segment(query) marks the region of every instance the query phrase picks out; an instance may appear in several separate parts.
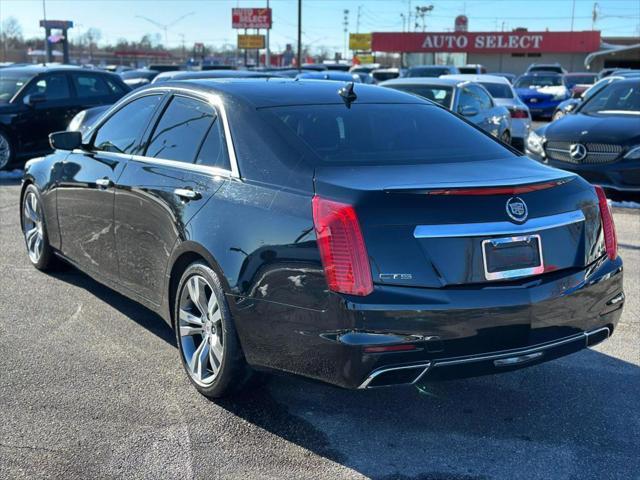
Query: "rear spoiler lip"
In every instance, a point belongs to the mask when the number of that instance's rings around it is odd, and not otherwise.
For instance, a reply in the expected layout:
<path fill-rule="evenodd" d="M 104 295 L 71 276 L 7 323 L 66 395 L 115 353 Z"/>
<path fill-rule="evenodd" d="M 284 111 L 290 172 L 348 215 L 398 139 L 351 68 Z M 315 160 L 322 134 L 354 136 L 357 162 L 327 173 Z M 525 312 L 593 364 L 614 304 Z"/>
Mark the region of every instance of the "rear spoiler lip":
<path fill-rule="evenodd" d="M 526 178 L 515 179 L 511 182 L 507 182 L 503 179 L 494 181 L 442 183 L 404 185 L 384 186 L 383 191 L 390 193 L 400 192 L 407 193 L 413 193 L 437 195 L 454 195 L 458 194 L 479 195 L 486 195 L 497 194 L 491 191 L 498 189 L 504 189 L 506 193 L 511 193 L 515 194 L 522 193 L 550 188 L 568 183 L 578 177 L 574 174 L 569 174 L 559 178 L 549 179 L 536 179 Z M 477 189 L 477 193 L 472 191 Z"/>

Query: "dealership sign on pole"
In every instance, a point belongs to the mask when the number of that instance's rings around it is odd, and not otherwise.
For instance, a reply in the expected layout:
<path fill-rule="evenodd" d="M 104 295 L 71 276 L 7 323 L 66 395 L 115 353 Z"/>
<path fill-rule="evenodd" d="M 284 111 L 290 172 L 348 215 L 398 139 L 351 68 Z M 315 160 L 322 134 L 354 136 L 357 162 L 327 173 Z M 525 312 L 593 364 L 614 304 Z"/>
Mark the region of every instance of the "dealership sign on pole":
<path fill-rule="evenodd" d="M 232 8 L 232 28 L 237 29 L 270 29 L 272 24 L 271 8 Z"/>
<path fill-rule="evenodd" d="M 238 48 L 243 49 L 265 49 L 265 35 L 251 35 L 247 34 L 245 35 L 239 34 L 237 40 L 238 44 Z"/>
<path fill-rule="evenodd" d="M 369 33 L 350 33 L 349 38 L 349 49 L 356 51 L 371 51 L 371 45 L 372 35 Z"/>
<path fill-rule="evenodd" d="M 372 50 L 380 52 L 429 52 L 504 53 L 581 53 L 597 51 L 600 47 L 600 31 L 564 32 L 539 32 L 515 31 L 513 32 L 443 32 L 439 33 L 421 32 L 400 33 L 384 32 L 376 32 L 372 34 Z"/>

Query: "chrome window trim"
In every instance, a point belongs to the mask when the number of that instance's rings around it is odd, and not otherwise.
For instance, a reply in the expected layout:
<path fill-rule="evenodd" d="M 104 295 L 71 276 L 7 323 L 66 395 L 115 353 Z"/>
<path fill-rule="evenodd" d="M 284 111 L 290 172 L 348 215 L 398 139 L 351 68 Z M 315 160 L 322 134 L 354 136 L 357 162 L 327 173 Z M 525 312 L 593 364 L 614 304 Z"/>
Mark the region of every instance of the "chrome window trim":
<path fill-rule="evenodd" d="M 515 224 L 508 221 L 480 223 L 453 224 L 421 225 L 415 227 L 414 232 L 414 238 L 439 238 L 462 237 L 472 237 L 502 235 L 512 235 L 545 230 L 578 223 L 585 221 L 584 213 L 580 210 L 573 211 L 542 217 L 530 218 L 525 224 Z"/>
<path fill-rule="evenodd" d="M 90 129 L 87 135 L 93 137 L 94 133 L 119 110 L 130 103 L 144 96 L 155 94 L 164 95 L 168 93 L 177 93 L 200 99 L 213 106 L 222 119 L 226 146 L 231 166 L 231 170 L 192 163 L 188 163 L 172 160 L 161 159 L 139 155 L 124 154 L 113 152 L 106 152 L 92 149 L 90 153 L 105 155 L 114 155 L 119 159 L 129 159 L 147 163 L 173 167 L 195 172 L 240 179 L 240 174 L 235 149 L 224 102 L 218 94 L 199 91 L 182 87 L 170 86 L 162 86 L 160 87 L 150 87 L 132 94 L 108 109 L 99 123 Z M 77 148 L 74 153 L 86 153 L 88 152 Z"/>

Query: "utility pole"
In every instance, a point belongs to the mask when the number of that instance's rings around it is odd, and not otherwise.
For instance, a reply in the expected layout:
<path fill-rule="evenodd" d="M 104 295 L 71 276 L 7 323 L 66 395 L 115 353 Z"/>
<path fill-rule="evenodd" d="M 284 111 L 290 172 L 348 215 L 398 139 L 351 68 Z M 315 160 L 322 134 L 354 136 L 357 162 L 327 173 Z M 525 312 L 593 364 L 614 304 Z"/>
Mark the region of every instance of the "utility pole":
<path fill-rule="evenodd" d="M 595 24 L 598 18 L 599 8 L 599 6 L 597 2 L 595 4 L 594 2 L 592 13 L 592 30 L 595 30 Z"/>
<path fill-rule="evenodd" d="M 270 47 L 269 42 L 270 28 L 266 28 L 266 41 L 265 62 L 265 67 L 268 67 L 267 68 L 271 66 L 270 59 Z M 267 9 L 269 9 L 269 0 L 267 0 L 266 5 L 267 5 Z M 271 19 L 271 24 L 272 22 L 272 17 Z"/>
<path fill-rule="evenodd" d="M 574 0 L 573 0 L 572 5 L 571 23 L 571 27 L 570 31 L 573 32 L 574 28 L 574 24 L 575 10 L 576 1 Z"/>
<path fill-rule="evenodd" d="M 47 29 L 46 25 L 46 0 L 42 0 L 43 13 L 43 17 L 45 28 L 44 46 L 46 53 L 46 58 L 45 62 L 52 62 L 52 57 L 51 46 L 49 42 L 48 35 L 49 30 Z"/>
<path fill-rule="evenodd" d="M 359 33 L 359 29 L 361 13 L 362 5 L 359 5 L 357 8 L 357 18 L 356 29 L 356 33 Z"/>
<path fill-rule="evenodd" d="M 412 17 L 411 8 L 411 0 L 408 0 L 408 4 L 407 23 L 407 32 L 409 32 L 411 28 L 411 15 Z"/>
<path fill-rule="evenodd" d="M 349 21 L 349 11 L 350 10 L 346 9 L 342 11 L 344 15 L 343 19 L 344 45 L 344 58 L 346 59 L 348 55 L 347 42 L 348 31 Z"/>
<path fill-rule="evenodd" d="M 301 26 L 302 18 L 302 0 L 298 0 L 298 27 L 297 50 L 297 69 L 301 69 L 302 64 L 301 62 L 302 54 L 301 49 L 302 51 L 302 42 L 301 38 L 302 32 Z"/>
<path fill-rule="evenodd" d="M 402 20 L 402 31 L 405 32 L 405 15 L 402 13 L 400 13 L 400 16 Z"/>

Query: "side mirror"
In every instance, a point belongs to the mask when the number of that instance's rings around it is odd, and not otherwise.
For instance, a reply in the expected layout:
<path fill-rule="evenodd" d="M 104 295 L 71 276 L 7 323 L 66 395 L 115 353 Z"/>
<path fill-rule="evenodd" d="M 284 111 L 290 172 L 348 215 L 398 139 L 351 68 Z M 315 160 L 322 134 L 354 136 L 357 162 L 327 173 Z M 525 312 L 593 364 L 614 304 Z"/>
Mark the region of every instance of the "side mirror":
<path fill-rule="evenodd" d="M 60 150 L 66 150 L 70 151 L 82 146 L 82 134 L 77 131 L 61 131 L 49 134 L 49 141 L 50 145 L 53 149 Z"/>
<path fill-rule="evenodd" d="M 576 108 L 576 104 L 574 103 L 570 103 L 565 107 L 568 113 L 572 111 Z"/>
<path fill-rule="evenodd" d="M 34 93 L 25 96 L 23 102 L 27 105 L 31 107 L 35 106 L 37 104 L 42 103 L 46 101 L 46 95 L 43 93 Z"/>
<path fill-rule="evenodd" d="M 478 115 L 479 111 L 477 108 L 470 106 L 463 106 L 463 107 L 459 109 L 459 113 L 463 116 L 468 117 L 472 117 Z"/>

